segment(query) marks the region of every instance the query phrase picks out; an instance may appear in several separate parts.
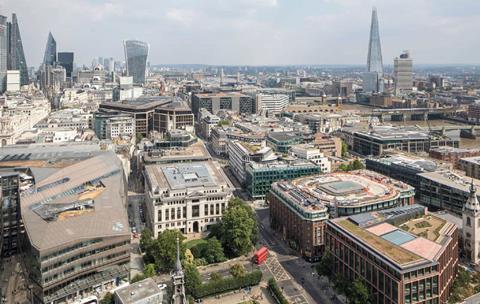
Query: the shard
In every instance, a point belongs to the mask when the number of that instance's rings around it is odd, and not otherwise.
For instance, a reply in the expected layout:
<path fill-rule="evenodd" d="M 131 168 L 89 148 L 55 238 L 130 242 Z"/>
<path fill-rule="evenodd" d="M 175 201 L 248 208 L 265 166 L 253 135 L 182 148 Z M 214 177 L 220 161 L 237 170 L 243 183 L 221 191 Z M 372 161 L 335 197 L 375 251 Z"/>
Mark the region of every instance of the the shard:
<path fill-rule="evenodd" d="M 53 65 L 56 61 L 57 60 L 56 55 L 57 57 L 56 48 L 56 42 L 53 36 L 50 31 L 47 41 L 44 57 L 43 63 L 46 65 Z"/>
<path fill-rule="evenodd" d="M 145 42 L 134 40 L 125 40 L 124 45 L 125 57 L 128 76 L 132 76 L 134 84 L 142 84 L 145 82 L 146 66 L 149 49 L 149 45 Z"/>
<path fill-rule="evenodd" d="M 20 70 L 20 81 L 21 85 L 27 85 L 29 82 L 27 65 L 20 33 L 17 17 L 15 13 L 12 16 L 12 20 L 9 25 L 9 29 L 8 34 L 9 34 L 8 41 L 9 41 L 8 52 L 9 57 L 8 64 L 8 70 Z"/>
<path fill-rule="evenodd" d="M 373 8 L 372 12 L 369 45 L 368 49 L 367 66 L 367 71 L 364 76 L 364 92 L 383 92 L 383 67 L 381 46 L 378 21 L 377 12 L 376 8 Z"/>

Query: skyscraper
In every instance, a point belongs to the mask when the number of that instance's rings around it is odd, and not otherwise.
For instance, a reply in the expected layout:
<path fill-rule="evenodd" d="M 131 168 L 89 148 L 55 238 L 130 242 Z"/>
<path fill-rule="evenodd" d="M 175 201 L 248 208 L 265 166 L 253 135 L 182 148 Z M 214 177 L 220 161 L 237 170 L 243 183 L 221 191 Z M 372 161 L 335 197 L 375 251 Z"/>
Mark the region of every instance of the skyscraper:
<path fill-rule="evenodd" d="M 28 70 L 24 52 L 17 17 L 14 12 L 12 15 L 12 22 L 8 24 L 8 59 L 7 66 L 8 70 L 20 70 L 20 85 L 26 85 L 29 83 Z"/>
<path fill-rule="evenodd" d="M 409 51 L 404 51 L 400 56 L 394 59 L 394 70 L 395 92 L 396 94 L 400 94 L 405 92 L 409 92 L 412 90 L 413 82 L 413 60 L 410 56 Z"/>
<path fill-rule="evenodd" d="M 70 77 L 69 78 L 72 76 L 74 57 L 74 53 L 72 52 L 58 52 L 58 63 L 65 68 L 66 72 L 66 77 Z"/>
<path fill-rule="evenodd" d="M 56 42 L 51 32 L 49 32 L 49 36 L 48 37 L 46 46 L 45 51 L 43 63 L 46 65 L 53 65 L 57 60 L 56 46 Z"/>
<path fill-rule="evenodd" d="M 145 82 L 146 68 L 147 59 L 149 50 L 149 45 L 145 42 L 134 40 L 125 40 L 124 45 L 125 57 L 128 76 L 133 76 L 133 82 L 137 84 L 141 84 Z"/>
<path fill-rule="evenodd" d="M 380 40 L 378 20 L 376 8 L 373 8 L 372 12 L 370 34 L 368 53 L 367 62 L 367 70 L 363 78 L 364 80 L 364 84 L 363 86 L 364 92 L 383 92 L 383 66 Z"/>
<path fill-rule="evenodd" d="M 0 93 L 3 93 L 6 89 L 7 64 L 7 52 L 8 54 L 7 45 L 7 17 L 0 15 Z"/>

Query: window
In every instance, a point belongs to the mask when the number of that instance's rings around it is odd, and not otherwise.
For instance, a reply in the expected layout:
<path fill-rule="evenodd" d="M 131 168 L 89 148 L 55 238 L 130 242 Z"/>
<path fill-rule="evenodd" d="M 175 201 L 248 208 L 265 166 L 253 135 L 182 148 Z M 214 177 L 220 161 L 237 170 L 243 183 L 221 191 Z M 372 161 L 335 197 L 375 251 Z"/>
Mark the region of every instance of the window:
<path fill-rule="evenodd" d="M 467 221 L 466 225 L 469 226 L 471 226 L 471 221 L 470 217 L 467 217 Z"/>
<path fill-rule="evenodd" d="M 200 213 L 199 209 L 200 209 L 198 205 L 194 206 L 192 206 L 192 217 L 199 217 Z"/>
<path fill-rule="evenodd" d="M 157 213 L 157 221 L 162 221 L 162 210 L 158 210 Z"/>

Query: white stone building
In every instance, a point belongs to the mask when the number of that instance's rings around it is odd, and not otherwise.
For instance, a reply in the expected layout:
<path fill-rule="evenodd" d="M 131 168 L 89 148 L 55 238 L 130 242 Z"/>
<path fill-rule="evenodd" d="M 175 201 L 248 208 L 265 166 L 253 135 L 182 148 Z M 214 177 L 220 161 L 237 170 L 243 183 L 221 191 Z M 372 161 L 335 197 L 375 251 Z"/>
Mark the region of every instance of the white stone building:
<path fill-rule="evenodd" d="M 299 144 L 297 145 L 293 145 L 290 149 L 290 154 L 302 159 L 308 160 L 312 162 L 321 167 L 321 173 L 331 173 L 331 163 L 328 158 L 324 154 L 320 152 L 320 149 L 314 147 L 314 145 L 306 144 Z"/>

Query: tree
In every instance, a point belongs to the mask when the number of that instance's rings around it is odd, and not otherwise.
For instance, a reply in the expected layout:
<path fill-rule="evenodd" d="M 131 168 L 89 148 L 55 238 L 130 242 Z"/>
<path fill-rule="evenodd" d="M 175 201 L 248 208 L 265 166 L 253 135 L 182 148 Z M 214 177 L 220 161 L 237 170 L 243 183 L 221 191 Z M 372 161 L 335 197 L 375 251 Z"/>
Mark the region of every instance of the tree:
<path fill-rule="evenodd" d="M 341 156 L 344 157 L 345 157 L 348 151 L 348 145 L 344 142 L 342 140 L 341 152 Z"/>
<path fill-rule="evenodd" d="M 243 206 L 235 206 L 227 209 L 229 210 L 224 214 L 222 224 L 222 243 L 227 253 L 231 256 L 238 256 L 243 255 L 249 252 L 253 244 L 252 241 L 252 233 L 257 229 L 255 220 Z"/>
<path fill-rule="evenodd" d="M 176 240 L 178 237 L 180 244 L 180 254 L 183 259 L 186 248 L 183 242 L 185 238 L 182 233 L 178 230 L 164 230 L 158 237 L 156 241 L 152 247 L 154 248 L 154 253 L 155 263 L 158 269 L 167 272 L 174 269 L 175 264 L 176 260 L 177 250 Z"/>
<path fill-rule="evenodd" d="M 210 280 L 215 281 L 221 280 L 222 278 L 222 277 L 219 273 L 215 272 L 210 275 Z"/>
<path fill-rule="evenodd" d="M 191 251 L 190 249 L 186 249 L 185 252 L 185 263 L 192 264 L 193 264 L 194 260 L 194 256 Z"/>
<path fill-rule="evenodd" d="M 236 263 L 238 264 L 234 264 L 230 269 L 230 273 L 233 277 L 237 278 L 242 277 L 244 277 L 246 273 L 245 267 L 243 265 Z"/>
<path fill-rule="evenodd" d="M 357 170 L 365 168 L 364 167 L 363 163 L 358 159 L 355 159 L 351 165 L 351 169 L 353 170 Z"/>
<path fill-rule="evenodd" d="M 143 139 L 143 135 L 140 133 L 136 133 L 136 144 L 141 143 L 139 142 Z"/>
<path fill-rule="evenodd" d="M 326 276 L 330 278 L 332 274 L 332 270 L 333 260 L 331 254 L 327 251 L 325 251 L 320 261 L 316 266 L 316 269 L 319 275 L 324 276 Z"/>
<path fill-rule="evenodd" d="M 150 264 L 145 265 L 143 272 L 143 273 L 146 278 L 155 276 L 156 274 L 156 269 L 155 264 L 150 263 Z"/>
<path fill-rule="evenodd" d="M 349 166 L 346 164 L 340 164 L 338 168 L 340 171 L 349 171 Z"/>
<path fill-rule="evenodd" d="M 143 274 L 138 274 L 134 276 L 130 281 L 131 284 L 141 281 L 146 278 L 145 277 Z"/>
<path fill-rule="evenodd" d="M 349 289 L 349 295 L 348 295 L 351 304 L 367 304 L 371 303 L 370 299 L 370 295 L 367 287 L 364 282 L 360 279 L 356 279 L 353 283 Z"/>
<path fill-rule="evenodd" d="M 213 238 L 208 239 L 207 243 L 202 254 L 202 257 L 206 259 L 206 260 L 209 264 L 214 263 L 224 262 L 226 260 L 221 243 L 216 237 L 211 237 Z"/>
<path fill-rule="evenodd" d="M 155 241 L 153 238 L 153 234 L 151 230 L 147 228 L 145 228 L 142 233 L 141 235 L 140 242 L 140 248 L 145 254 L 143 258 L 145 263 L 154 263 L 154 245 Z"/>
<path fill-rule="evenodd" d="M 104 297 L 103 297 L 101 301 L 100 299 L 100 304 L 113 304 L 114 302 L 114 296 L 111 292 L 107 292 L 109 293 L 106 293 Z"/>
<path fill-rule="evenodd" d="M 191 264 L 185 264 L 184 268 L 185 280 L 185 286 L 187 293 L 191 294 L 195 294 L 195 290 L 201 285 L 202 281 L 199 273 L 195 265 Z"/>

